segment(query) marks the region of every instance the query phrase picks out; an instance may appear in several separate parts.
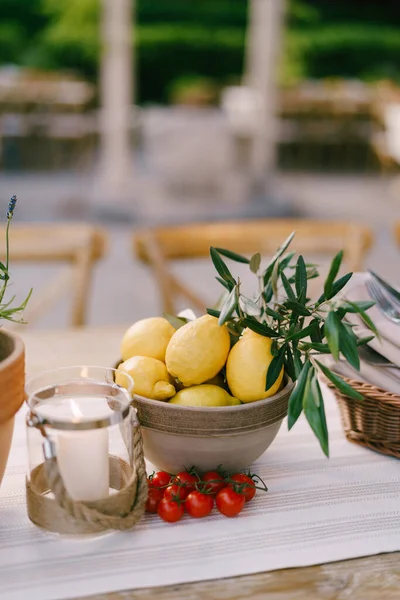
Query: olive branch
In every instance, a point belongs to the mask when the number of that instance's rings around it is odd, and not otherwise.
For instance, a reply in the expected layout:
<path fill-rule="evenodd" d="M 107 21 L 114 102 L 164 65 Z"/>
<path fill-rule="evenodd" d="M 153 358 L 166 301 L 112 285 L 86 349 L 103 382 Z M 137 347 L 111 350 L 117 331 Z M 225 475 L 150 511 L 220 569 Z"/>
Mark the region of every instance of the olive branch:
<path fill-rule="evenodd" d="M 237 341 L 245 328 L 272 339 L 271 349 L 273 357 L 266 375 L 266 391 L 275 383 L 283 367 L 288 376 L 297 383 L 290 397 L 288 409 L 288 426 L 290 430 L 303 412 L 319 442 L 325 455 L 329 457 L 329 443 L 323 398 L 318 377 L 321 372 L 341 392 L 357 400 L 362 400 L 363 396 L 316 358 L 322 354 L 331 354 L 334 359 L 338 360 L 340 352 L 356 370 L 360 369 L 358 346 L 365 344 L 372 339 L 374 335 L 360 339 L 353 333 L 352 325 L 345 320 L 346 313 L 358 313 L 373 334 L 379 335 L 366 311 L 375 303 L 371 301 L 351 302 L 337 295 L 351 278 L 352 272 L 337 279 L 343 256 L 342 250 L 333 259 L 320 296 L 317 301 L 312 302 L 307 296 L 307 281 L 319 276 L 317 265 L 304 262 L 303 256 L 299 255 L 296 263 L 292 264 L 296 252 L 286 252 L 295 235 L 294 231 L 277 251 L 265 269 L 261 271 L 261 254 L 254 254 L 250 259 L 226 249 L 211 247 L 210 252 L 212 261 L 218 274 L 216 278 L 225 289 L 226 296 L 220 310 L 207 309 L 207 313 L 217 317 L 220 325 L 226 324 L 233 344 Z M 246 263 L 257 279 L 257 291 L 252 299 L 241 293 L 241 279 L 235 279 L 222 257 L 241 263 Z"/>

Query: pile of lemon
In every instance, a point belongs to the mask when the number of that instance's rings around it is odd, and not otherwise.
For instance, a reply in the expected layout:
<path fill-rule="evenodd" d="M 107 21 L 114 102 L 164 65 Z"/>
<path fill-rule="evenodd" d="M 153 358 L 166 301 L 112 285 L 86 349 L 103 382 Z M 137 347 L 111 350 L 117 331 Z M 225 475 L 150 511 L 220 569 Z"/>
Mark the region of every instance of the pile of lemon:
<path fill-rule="evenodd" d="M 124 377 L 118 378 L 118 371 L 127 373 L 132 377 L 134 384 L 133 393 L 155 400 L 168 401 L 172 404 L 195 406 L 225 406 L 251 402 L 273 395 L 279 390 L 282 381 L 283 370 L 274 385 L 266 393 L 265 386 L 267 371 L 273 357 L 271 353 L 271 340 L 248 329 L 244 330 L 242 336 L 232 347 L 229 333 L 225 325 L 220 326 L 216 317 L 205 315 L 187 323 L 178 329 L 174 328 L 168 320 L 162 317 L 147 318 L 136 322 L 126 332 L 121 343 L 121 354 L 123 362 L 118 366 L 116 381 L 122 384 Z"/>

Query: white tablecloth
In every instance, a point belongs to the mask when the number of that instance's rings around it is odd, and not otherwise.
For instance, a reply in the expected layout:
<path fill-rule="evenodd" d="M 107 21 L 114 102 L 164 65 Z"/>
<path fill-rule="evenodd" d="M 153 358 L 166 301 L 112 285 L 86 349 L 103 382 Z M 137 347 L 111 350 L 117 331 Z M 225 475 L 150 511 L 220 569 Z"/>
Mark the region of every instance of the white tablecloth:
<path fill-rule="evenodd" d="M 342 433 L 336 403 L 328 389 L 325 393 L 332 458 L 325 458 L 306 422 L 301 420 L 289 434 L 285 421 L 273 444 L 253 468 L 268 483 L 268 494 L 259 493 L 237 519 L 228 519 L 214 512 L 207 519 L 197 520 L 187 517 L 175 525 L 165 524 L 155 516 L 147 515 L 131 532 L 117 533 L 89 540 L 62 539 L 42 531 L 29 522 L 26 512 L 24 482 L 26 458 L 25 434 L 22 413 L 18 417 L 13 446 L 5 478 L 0 491 L 0 600 L 55 600 L 132 588 L 180 583 L 232 576 L 289 567 L 297 567 L 400 550 L 400 462 L 347 443 Z"/>

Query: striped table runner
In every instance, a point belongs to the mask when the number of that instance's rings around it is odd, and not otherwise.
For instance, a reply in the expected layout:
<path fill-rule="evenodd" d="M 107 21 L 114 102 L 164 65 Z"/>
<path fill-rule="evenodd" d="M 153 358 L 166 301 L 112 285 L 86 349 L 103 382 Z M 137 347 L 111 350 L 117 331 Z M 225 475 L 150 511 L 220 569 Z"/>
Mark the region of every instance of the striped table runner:
<path fill-rule="evenodd" d="M 125 589 L 197 581 L 328 562 L 400 550 L 400 462 L 349 444 L 344 438 L 335 401 L 329 390 L 324 389 L 331 446 L 331 459 L 325 459 L 306 422 L 301 420 L 289 434 L 285 422 L 274 443 L 253 468 L 268 484 L 269 494 L 259 493 L 237 519 L 227 519 L 214 512 L 207 518 L 199 521 L 186 517 L 175 525 L 165 524 L 155 516 L 146 515 L 139 525 L 130 532 L 114 533 L 93 539 L 62 539 L 38 529 L 27 519 L 24 490 L 26 447 L 23 414 L 18 415 L 12 451 L 6 475 L 0 490 L 0 600 L 56 600 Z"/>

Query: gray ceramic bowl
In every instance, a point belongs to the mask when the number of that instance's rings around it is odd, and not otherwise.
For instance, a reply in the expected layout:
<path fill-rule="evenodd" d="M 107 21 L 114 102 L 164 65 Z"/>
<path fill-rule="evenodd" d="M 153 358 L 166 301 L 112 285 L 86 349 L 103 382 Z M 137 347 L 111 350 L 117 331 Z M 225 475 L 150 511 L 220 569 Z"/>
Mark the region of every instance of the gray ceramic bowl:
<path fill-rule="evenodd" d="M 262 400 L 237 406 L 219 407 L 190 407 L 171 404 L 134 395 L 133 403 L 137 410 L 143 433 L 145 457 L 157 468 L 173 473 L 195 466 L 202 471 L 214 469 L 219 465 L 228 470 L 239 470 L 249 467 L 270 445 L 276 436 L 283 419 L 287 413 L 288 401 L 294 386 L 293 382 L 285 378 L 284 387 L 275 395 Z"/>

